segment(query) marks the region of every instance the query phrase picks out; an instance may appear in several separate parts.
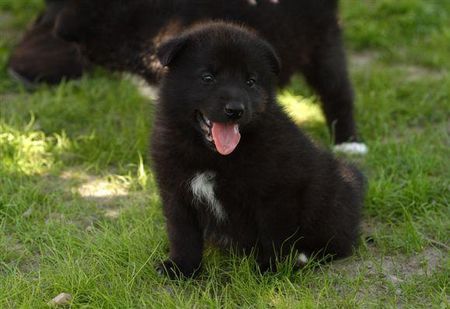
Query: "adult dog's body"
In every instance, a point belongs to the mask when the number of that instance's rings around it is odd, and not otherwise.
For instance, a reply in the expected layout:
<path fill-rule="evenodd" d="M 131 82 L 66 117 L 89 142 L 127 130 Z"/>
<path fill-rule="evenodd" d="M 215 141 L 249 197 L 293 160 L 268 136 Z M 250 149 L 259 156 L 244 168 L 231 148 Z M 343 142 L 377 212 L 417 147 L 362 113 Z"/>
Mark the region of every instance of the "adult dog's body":
<path fill-rule="evenodd" d="M 279 70 L 278 59 L 270 46 L 256 35 L 236 26 L 218 23 L 201 26 L 164 44 L 158 54 L 162 64 L 169 67 L 163 82 L 154 127 L 151 150 L 166 217 L 170 243 L 170 258 L 162 267 L 172 276 L 180 274 L 191 276 L 200 265 L 205 241 L 211 241 L 221 246 L 231 245 L 245 252 L 255 251 L 259 266 L 264 270 L 273 267 L 276 259 L 281 258 L 294 251 L 308 255 L 314 252 L 339 258 L 349 255 L 357 241 L 359 220 L 363 197 L 363 178 L 355 168 L 335 159 L 331 154 L 315 146 L 285 114 L 275 100 L 276 75 Z"/>
<path fill-rule="evenodd" d="M 162 68 L 154 55 L 160 43 L 193 25 L 208 20 L 222 20 L 242 24 L 256 30 L 273 45 L 283 63 L 278 84 L 286 85 L 294 73 L 301 72 L 309 83 L 320 95 L 328 126 L 336 144 L 357 141 L 357 136 L 353 113 L 353 90 L 347 74 L 345 57 L 337 14 L 337 0 L 283 0 L 276 4 L 268 0 L 258 1 L 258 5 L 249 5 L 249 0 L 69 0 L 69 3 L 57 22 L 56 31 L 63 38 L 78 42 L 90 60 L 98 64 L 117 70 L 128 71 L 142 75 L 150 83 L 158 82 L 162 74 Z"/>

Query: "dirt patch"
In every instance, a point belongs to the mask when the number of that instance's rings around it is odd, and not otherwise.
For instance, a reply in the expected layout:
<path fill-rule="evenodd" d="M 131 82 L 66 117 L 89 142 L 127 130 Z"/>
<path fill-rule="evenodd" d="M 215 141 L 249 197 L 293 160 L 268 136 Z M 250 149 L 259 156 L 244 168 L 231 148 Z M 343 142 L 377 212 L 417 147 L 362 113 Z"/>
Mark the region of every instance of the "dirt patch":
<path fill-rule="evenodd" d="M 398 63 L 394 63 L 391 65 L 387 64 L 390 69 L 395 69 L 400 71 L 406 77 L 405 80 L 408 81 L 418 81 L 426 79 L 431 79 L 435 80 L 444 78 L 448 72 L 444 71 L 434 70 L 426 67 L 415 65 L 404 64 Z M 380 57 L 379 53 L 375 51 L 364 51 L 360 52 L 349 53 L 349 61 L 350 67 L 356 70 L 360 70 L 369 68 L 374 65 Z"/>
<path fill-rule="evenodd" d="M 111 219 L 117 219 L 125 206 L 126 205 L 131 205 L 130 200 L 134 200 L 139 193 L 136 192 L 130 193 L 130 183 L 125 180 L 120 181 L 121 177 L 117 176 L 103 177 L 94 175 L 90 175 L 83 172 L 73 170 L 69 170 L 62 173 L 59 178 L 71 185 L 66 186 L 65 191 L 70 191 L 71 195 L 70 199 L 72 199 L 74 194 L 91 203 L 95 203 L 97 209 L 100 210 L 104 217 Z"/>
<path fill-rule="evenodd" d="M 397 306 L 402 307 L 403 284 L 415 281 L 414 277 L 430 277 L 437 272 L 444 268 L 448 254 L 448 250 L 430 246 L 419 252 L 413 255 L 408 255 L 398 254 L 385 256 L 378 251 L 375 246 L 371 246 L 369 258 L 359 259 L 354 257 L 346 260 L 336 262 L 330 265 L 328 271 L 339 276 L 349 277 L 353 281 L 358 281 L 360 286 L 355 295 L 358 300 L 364 302 L 371 299 L 382 299 L 390 294 L 395 294 L 398 299 Z M 343 295 L 347 295 L 351 293 L 355 293 L 353 286 L 336 284 L 336 290 Z"/>
<path fill-rule="evenodd" d="M 435 247 L 427 247 L 424 251 L 409 257 L 403 255 L 399 256 L 389 256 L 384 258 L 381 264 L 383 272 L 387 276 L 394 276 L 391 274 L 397 274 L 400 280 L 405 280 L 415 275 L 423 276 L 421 275 L 429 276 L 438 270 L 444 263 L 446 254 L 441 250 Z"/>
<path fill-rule="evenodd" d="M 66 218 L 62 215 L 58 214 L 50 214 L 45 223 L 57 223 L 72 224 L 84 229 L 90 227 L 101 218 L 116 219 L 120 216 L 121 212 L 127 208 L 146 204 L 148 197 L 142 192 L 132 190 L 131 181 L 125 176 L 118 176 L 113 174 L 105 176 L 93 175 L 81 170 L 75 169 L 68 169 L 57 175 L 45 175 L 41 183 L 42 189 L 46 192 L 57 192 L 63 197 L 65 207 L 71 208 L 72 204 L 80 205 L 84 208 L 89 209 L 90 213 L 86 213 L 81 216 L 70 216 Z"/>
<path fill-rule="evenodd" d="M 414 140 L 417 136 L 423 136 L 426 132 L 432 128 L 436 133 L 441 134 L 442 131 L 442 136 L 450 136 L 450 122 L 446 123 L 439 123 L 427 124 L 427 127 L 419 126 L 417 125 L 413 126 L 409 126 L 407 130 L 399 132 L 395 132 L 395 134 L 388 135 L 386 136 L 382 136 L 380 140 L 382 144 L 386 145 L 387 144 L 399 144 L 404 143 L 408 141 Z M 442 142 L 450 145 L 450 138 L 443 138 Z"/>
<path fill-rule="evenodd" d="M 350 259 L 333 263 L 331 268 L 335 271 L 348 274 L 351 278 L 363 273 L 369 276 L 374 276 L 387 279 L 393 283 L 400 283 L 414 276 L 430 276 L 440 268 L 444 263 L 447 254 L 446 250 L 435 247 L 429 247 L 418 253 L 411 256 L 403 255 L 381 256 L 373 246 L 370 250 L 374 259 L 364 260 L 356 260 Z"/>
<path fill-rule="evenodd" d="M 373 299 L 383 299 L 386 295 L 394 293 L 399 300 L 398 306 L 402 306 L 403 284 L 414 282 L 415 277 L 423 277 L 427 278 L 438 272 L 442 271 L 447 263 L 449 251 L 446 244 L 428 246 L 421 251 L 413 254 L 388 254 L 381 252 L 376 243 L 367 243 L 367 252 L 362 257 L 354 256 L 331 263 L 326 270 L 327 273 L 335 275 L 339 277 L 350 279 L 350 282 L 359 282 L 360 286 L 356 292 L 354 285 L 340 284 L 341 280 L 339 280 L 335 287 L 338 292 L 343 295 L 355 294 L 356 299 L 362 302 Z M 365 237 L 371 235 L 376 235 L 383 229 L 383 225 L 368 219 L 363 221 L 362 232 Z"/>
<path fill-rule="evenodd" d="M 373 51 L 363 51 L 361 52 L 350 53 L 349 56 L 349 60 L 350 66 L 356 69 L 360 69 L 365 68 L 370 66 L 378 59 L 379 55 L 377 52 Z"/>
<path fill-rule="evenodd" d="M 80 186 L 77 191 L 81 196 L 88 199 L 91 198 L 103 198 L 123 196 L 128 196 L 128 190 L 127 186 L 114 183 L 107 181 L 103 179 L 97 179 L 93 178 L 95 179 L 91 179 Z"/>
<path fill-rule="evenodd" d="M 338 272 L 342 272 L 354 277 L 362 273 L 369 275 L 383 277 L 396 283 L 402 282 L 415 275 L 424 275 L 428 276 L 437 271 L 439 267 L 443 265 L 449 250 L 445 244 L 426 247 L 424 250 L 413 255 L 398 254 L 394 255 L 384 255 L 377 247 L 376 243 L 368 242 L 367 246 L 369 259 L 359 259 L 354 257 L 331 264 L 331 268 Z M 361 230 L 364 237 L 372 238 L 371 236 L 376 235 L 384 227 L 369 218 L 363 221 Z"/>
<path fill-rule="evenodd" d="M 92 175 L 83 172 L 72 170 L 67 170 L 60 175 L 60 179 L 66 182 L 73 193 L 76 193 L 87 200 L 92 199 L 103 198 L 107 199 L 108 198 L 124 197 L 128 196 L 130 184 L 125 181 L 119 181 L 120 177 L 104 177 Z"/>
<path fill-rule="evenodd" d="M 446 76 L 446 72 L 435 70 L 434 70 L 424 67 L 412 65 L 401 65 L 395 67 L 399 69 L 399 70 L 403 72 L 406 77 L 407 82 L 408 81 L 418 81 L 426 79 L 431 79 L 436 80 L 441 79 Z"/>

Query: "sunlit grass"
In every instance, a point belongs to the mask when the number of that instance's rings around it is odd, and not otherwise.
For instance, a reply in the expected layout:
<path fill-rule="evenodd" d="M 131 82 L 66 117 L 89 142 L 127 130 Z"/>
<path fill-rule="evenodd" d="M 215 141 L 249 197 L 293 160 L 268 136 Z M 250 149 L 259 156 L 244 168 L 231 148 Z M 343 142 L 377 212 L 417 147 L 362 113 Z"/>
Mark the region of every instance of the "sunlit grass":
<path fill-rule="evenodd" d="M 309 122 L 316 122 L 324 125 L 325 121 L 323 115 L 320 105 L 315 98 L 311 97 L 304 97 L 300 95 L 295 95 L 288 89 L 281 91 L 278 97 L 280 103 L 284 106 L 286 111 L 296 123 L 300 125 Z"/>
<path fill-rule="evenodd" d="M 0 122 L 0 159 L 1 157 L 0 170 L 7 172 L 18 172 L 27 175 L 36 175 L 48 172 L 58 163 L 58 156 L 65 151 L 69 150 L 72 144 L 63 131 L 61 134 L 54 133 L 49 136 L 41 131 L 31 130 L 33 120 L 21 131 Z"/>
<path fill-rule="evenodd" d="M 331 139 L 328 132 L 322 110 L 321 109 L 320 103 L 315 96 L 300 95 L 299 90 L 294 88 L 288 88 L 281 91 L 278 96 L 278 100 L 285 110 L 295 123 L 307 131 L 307 133 L 317 140 L 326 145 L 331 145 Z"/>

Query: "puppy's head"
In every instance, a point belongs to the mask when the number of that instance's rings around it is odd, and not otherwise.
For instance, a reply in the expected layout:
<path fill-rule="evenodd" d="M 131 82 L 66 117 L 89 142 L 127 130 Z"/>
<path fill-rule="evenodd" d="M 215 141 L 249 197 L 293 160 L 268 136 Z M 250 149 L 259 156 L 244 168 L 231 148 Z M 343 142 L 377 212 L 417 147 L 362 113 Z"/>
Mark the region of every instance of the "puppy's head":
<path fill-rule="evenodd" d="M 204 24 L 193 29 L 163 44 L 158 51 L 158 56 L 162 64 L 168 68 L 161 91 L 164 107 L 170 109 L 172 114 L 182 118 L 193 126 L 203 138 L 207 146 L 223 155 L 230 155 L 239 144 L 241 136 L 252 124 L 256 123 L 261 115 L 274 100 L 276 78 L 280 68 L 279 60 L 271 46 L 255 34 L 238 26 L 219 22 Z"/>
<path fill-rule="evenodd" d="M 127 0 L 67 0 L 62 11 L 58 14 L 53 31 L 56 36 L 67 41 L 77 43 L 85 57 L 94 63 L 113 69 L 130 69 L 133 61 L 137 61 L 142 48 L 152 49 L 152 39 L 158 32 L 163 22 L 162 13 L 164 9 L 165 1 Z"/>

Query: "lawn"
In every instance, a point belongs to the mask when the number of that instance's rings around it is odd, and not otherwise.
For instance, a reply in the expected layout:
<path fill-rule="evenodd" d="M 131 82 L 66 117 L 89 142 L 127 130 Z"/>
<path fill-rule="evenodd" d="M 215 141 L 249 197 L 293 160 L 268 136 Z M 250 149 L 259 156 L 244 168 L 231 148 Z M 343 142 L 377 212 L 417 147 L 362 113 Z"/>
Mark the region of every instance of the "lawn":
<path fill-rule="evenodd" d="M 348 158 L 360 165 L 368 177 L 369 185 L 364 214 L 364 236 L 371 235 L 374 243 L 362 243 L 351 258 L 328 265 L 293 272 L 288 263 L 283 264 L 279 273 L 262 275 L 254 272 L 254 259 L 233 256 L 210 249 L 206 252 L 205 269 L 198 280 L 170 281 L 157 275 L 153 266 L 166 256 L 167 242 L 160 202 L 148 156 L 148 139 L 152 124 L 153 102 L 144 96 L 130 79 L 99 70 L 78 81 L 65 83 L 57 87 L 42 87 L 30 93 L 13 82 L 5 72 L 8 55 L 28 23 L 44 4 L 38 0 L 0 0 L 0 308 L 40 308 L 61 292 L 71 293 L 73 307 L 139 307 L 186 308 L 199 307 L 252 308 L 373 307 L 448 308 L 450 279 L 450 56 L 450 0 L 342 0 L 341 10 L 351 74 L 357 94 L 357 119 L 360 131 L 371 150 L 365 158 Z M 315 140 L 329 148 L 329 139 L 317 99 L 299 77 L 289 87 L 280 91 L 280 100 L 293 117 Z"/>

